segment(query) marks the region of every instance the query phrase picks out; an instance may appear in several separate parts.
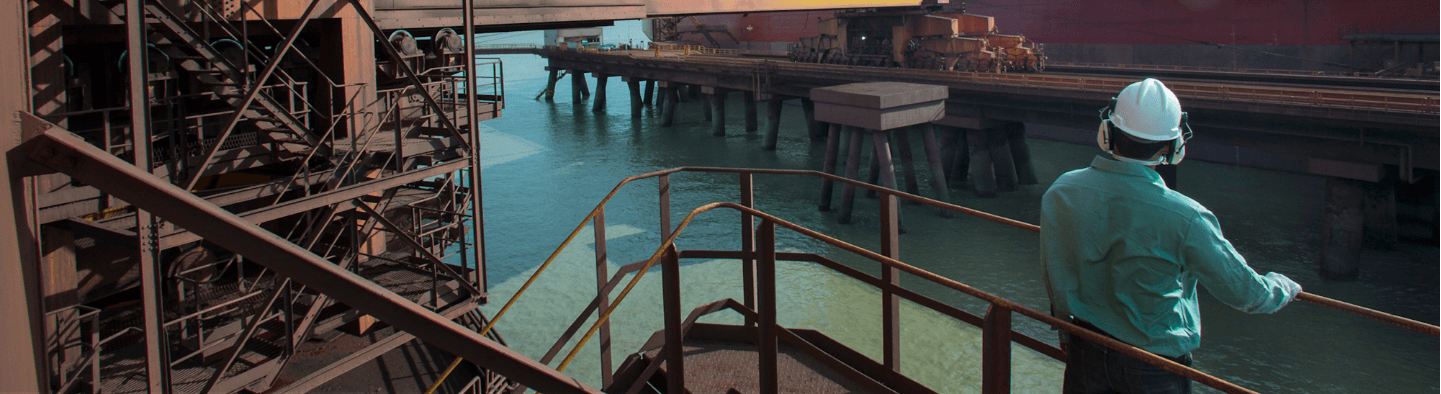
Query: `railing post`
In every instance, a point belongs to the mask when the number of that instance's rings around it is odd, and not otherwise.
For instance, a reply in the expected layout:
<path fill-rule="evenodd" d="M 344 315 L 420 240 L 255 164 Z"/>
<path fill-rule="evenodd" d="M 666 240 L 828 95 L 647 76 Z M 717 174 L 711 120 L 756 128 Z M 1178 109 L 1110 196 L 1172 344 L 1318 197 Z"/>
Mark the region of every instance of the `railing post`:
<path fill-rule="evenodd" d="M 882 282 L 888 286 L 882 287 L 882 298 L 883 364 L 891 373 L 900 373 L 899 361 L 899 297 L 889 289 L 900 286 L 900 270 L 894 267 L 882 266 Z M 892 259 L 899 260 L 899 218 L 897 197 L 888 189 L 881 191 L 880 202 L 880 210 L 881 254 Z"/>
<path fill-rule="evenodd" d="M 603 206 L 598 209 L 593 223 L 596 272 L 596 283 L 598 294 L 598 310 L 603 311 L 608 309 L 608 296 L 602 292 L 609 278 L 607 263 L 607 257 L 605 226 L 605 212 Z M 609 320 L 602 323 L 598 333 L 600 337 L 599 347 L 602 387 L 609 387 L 612 381 L 612 362 L 610 329 Z"/>
<path fill-rule="evenodd" d="M 681 321 L 680 281 L 678 253 L 672 244 L 663 257 L 662 266 L 665 339 L 665 355 L 667 370 L 667 393 L 684 393 L 684 351 Z"/>
<path fill-rule="evenodd" d="M 665 174 L 658 177 L 659 183 L 659 194 L 660 234 L 662 242 L 670 236 L 671 228 L 670 196 L 669 183 L 669 174 Z"/>
<path fill-rule="evenodd" d="M 982 393 L 1010 393 L 1011 345 L 1011 310 L 992 303 L 988 309 L 983 322 L 983 372 Z"/>
<path fill-rule="evenodd" d="M 758 379 L 759 392 L 763 394 L 774 394 L 778 392 L 777 352 L 778 348 L 776 333 L 775 254 L 775 224 L 769 220 L 763 220 L 756 235 L 758 251 L 757 256 L 757 274 L 758 330 L 757 350 L 759 359 L 758 364 Z"/>
<path fill-rule="evenodd" d="M 756 268 L 754 255 L 755 251 L 754 225 L 752 216 L 749 212 L 741 211 L 742 248 L 747 256 L 742 260 L 743 272 L 743 302 L 746 307 L 755 310 L 755 272 Z M 740 182 L 741 204 L 748 208 L 754 208 L 753 183 L 753 173 L 743 171 L 740 175 Z M 756 322 L 750 317 L 746 317 L 746 326 L 753 326 Z"/>

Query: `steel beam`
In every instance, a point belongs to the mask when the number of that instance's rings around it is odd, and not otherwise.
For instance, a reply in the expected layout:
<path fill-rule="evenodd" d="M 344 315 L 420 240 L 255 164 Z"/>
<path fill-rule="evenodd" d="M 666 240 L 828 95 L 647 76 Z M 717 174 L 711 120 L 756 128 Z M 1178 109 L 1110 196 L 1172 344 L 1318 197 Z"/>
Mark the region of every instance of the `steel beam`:
<path fill-rule="evenodd" d="M 147 173 L 89 144 L 79 137 L 27 113 L 21 113 L 22 122 L 31 125 L 27 129 L 36 131 L 34 145 L 22 153 L 32 161 L 59 171 L 168 219 L 229 250 L 240 251 L 249 259 L 261 264 L 283 276 L 296 279 L 306 285 L 461 357 L 540 391 L 550 393 L 599 393 L 599 391 L 482 336 L 355 274 L 350 272 L 227 211 Z"/>
<path fill-rule="evenodd" d="M 383 190 L 418 181 L 461 168 L 468 165 L 468 161 L 458 160 L 421 169 L 340 188 L 324 193 L 261 208 L 238 214 L 242 218 L 254 223 L 262 223 L 294 214 L 339 203 L 371 193 L 377 190 Z M 161 240 L 161 248 L 167 248 L 202 239 L 200 235 L 186 229 L 177 229 L 172 232 L 163 234 Z"/>
<path fill-rule="evenodd" d="M 281 388 L 278 392 L 283 394 L 300 393 L 306 393 L 361 365 L 369 362 L 398 347 L 410 342 L 415 336 L 405 332 L 397 332 L 387 337 L 345 357 Z M 444 318 L 453 320 L 464 315 L 474 309 L 476 305 L 470 302 L 453 305 L 440 313 Z"/>

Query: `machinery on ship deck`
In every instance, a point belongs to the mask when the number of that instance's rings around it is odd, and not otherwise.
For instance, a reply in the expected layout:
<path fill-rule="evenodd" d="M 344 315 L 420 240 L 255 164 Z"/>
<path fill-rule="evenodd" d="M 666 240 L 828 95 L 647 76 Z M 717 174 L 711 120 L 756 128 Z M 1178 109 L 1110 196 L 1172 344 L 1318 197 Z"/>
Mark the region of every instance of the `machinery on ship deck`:
<path fill-rule="evenodd" d="M 953 9 L 932 5 L 900 10 L 884 10 L 866 9 L 841 12 L 818 23 L 818 36 L 802 37 L 800 43 L 791 47 L 788 56 L 791 61 L 798 62 L 976 72 L 1039 72 L 1044 70 L 1046 58 L 1042 52 L 1043 45 L 1030 42 L 1022 35 L 1000 34 L 993 17 L 969 14 L 962 9 Z"/>

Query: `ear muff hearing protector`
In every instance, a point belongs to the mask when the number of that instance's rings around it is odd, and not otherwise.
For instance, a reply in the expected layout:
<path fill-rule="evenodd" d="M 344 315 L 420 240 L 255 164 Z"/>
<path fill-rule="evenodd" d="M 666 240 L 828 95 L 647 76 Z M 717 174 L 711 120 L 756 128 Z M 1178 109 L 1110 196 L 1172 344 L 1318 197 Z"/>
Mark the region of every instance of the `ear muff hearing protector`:
<path fill-rule="evenodd" d="M 1161 156 L 1159 162 L 1152 164 L 1165 164 L 1174 165 L 1178 164 L 1184 159 L 1186 142 L 1192 137 L 1193 133 L 1188 124 L 1188 114 L 1182 111 L 1179 127 L 1182 131 L 1182 135 L 1172 140 L 1172 144 L 1169 153 Z M 1097 143 L 1100 148 L 1107 153 L 1112 153 L 1113 144 L 1111 137 L 1112 122 L 1111 115 L 1115 110 L 1117 100 L 1114 96 L 1108 105 L 1099 110 L 1099 114 L 1101 121 L 1098 127 Z"/>

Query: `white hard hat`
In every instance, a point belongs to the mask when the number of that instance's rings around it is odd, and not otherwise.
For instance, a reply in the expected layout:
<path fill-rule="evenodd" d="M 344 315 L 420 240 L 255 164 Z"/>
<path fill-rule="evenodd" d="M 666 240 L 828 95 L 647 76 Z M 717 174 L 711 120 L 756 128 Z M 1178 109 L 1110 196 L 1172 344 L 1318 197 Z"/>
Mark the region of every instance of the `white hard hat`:
<path fill-rule="evenodd" d="M 1160 81 L 1152 78 L 1148 78 L 1132 84 L 1123 89 L 1116 98 L 1115 106 L 1109 117 L 1110 122 L 1133 137 L 1152 142 L 1172 140 L 1182 136 L 1181 122 L 1183 113 L 1176 95 Z"/>

